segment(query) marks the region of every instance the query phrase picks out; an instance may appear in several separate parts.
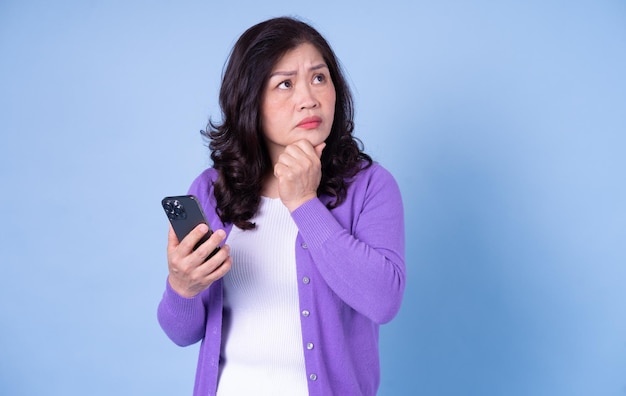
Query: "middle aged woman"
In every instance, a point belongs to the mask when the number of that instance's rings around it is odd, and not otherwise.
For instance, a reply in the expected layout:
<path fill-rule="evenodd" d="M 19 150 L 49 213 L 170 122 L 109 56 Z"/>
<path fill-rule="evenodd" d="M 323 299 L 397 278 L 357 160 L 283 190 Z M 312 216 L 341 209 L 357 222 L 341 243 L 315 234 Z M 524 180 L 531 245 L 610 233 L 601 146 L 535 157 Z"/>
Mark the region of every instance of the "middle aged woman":
<path fill-rule="evenodd" d="M 168 247 L 169 278 L 158 312 L 161 327 L 175 343 L 185 346 L 201 341 L 194 395 L 376 395 L 380 380 L 378 340 L 379 325 L 393 319 L 400 306 L 405 285 L 403 208 L 398 186 L 390 174 L 361 150 L 360 142 L 353 136 L 353 100 L 336 58 L 326 40 L 311 26 L 293 18 L 273 18 L 251 27 L 236 42 L 225 70 L 219 99 L 223 115 L 221 123 L 210 122 L 206 132 L 214 166 L 204 171 L 191 185 L 189 193 L 197 196 L 215 233 L 195 251 L 193 247 L 208 229 L 201 225 L 180 242 L 170 228 Z M 223 248 L 209 260 L 204 259 L 219 245 Z"/>

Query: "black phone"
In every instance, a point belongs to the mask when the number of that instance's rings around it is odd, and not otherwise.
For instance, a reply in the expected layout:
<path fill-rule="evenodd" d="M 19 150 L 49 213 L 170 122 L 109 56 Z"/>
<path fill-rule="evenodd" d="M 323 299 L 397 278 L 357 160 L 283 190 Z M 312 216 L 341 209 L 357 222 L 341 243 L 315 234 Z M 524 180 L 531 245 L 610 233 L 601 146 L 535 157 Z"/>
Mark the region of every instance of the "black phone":
<path fill-rule="evenodd" d="M 203 211 L 196 197 L 192 195 L 183 195 L 181 196 L 173 196 L 163 198 L 161 203 L 164 210 L 179 241 L 182 241 L 184 237 L 188 235 L 197 225 L 204 223 L 209 227 L 209 230 L 192 249 L 195 250 L 210 237 L 212 231 L 207 221 Z M 218 246 L 207 258 L 207 260 L 220 250 Z"/>

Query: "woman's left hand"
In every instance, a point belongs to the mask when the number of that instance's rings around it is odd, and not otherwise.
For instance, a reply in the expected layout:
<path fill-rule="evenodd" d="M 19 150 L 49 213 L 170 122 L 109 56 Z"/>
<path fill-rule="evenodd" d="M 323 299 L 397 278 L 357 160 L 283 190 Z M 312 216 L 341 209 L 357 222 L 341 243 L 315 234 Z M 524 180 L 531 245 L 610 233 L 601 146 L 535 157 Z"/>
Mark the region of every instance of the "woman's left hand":
<path fill-rule="evenodd" d="M 314 146 L 307 140 L 300 140 L 285 147 L 284 151 L 279 157 L 277 162 L 274 166 L 274 174 L 278 181 L 278 188 L 279 196 L 284 205 L 292 212 L 304 203 L 317 196 L 317 189 L 321 180 L 321 163 L 320 159 L 325 143 Z"/>

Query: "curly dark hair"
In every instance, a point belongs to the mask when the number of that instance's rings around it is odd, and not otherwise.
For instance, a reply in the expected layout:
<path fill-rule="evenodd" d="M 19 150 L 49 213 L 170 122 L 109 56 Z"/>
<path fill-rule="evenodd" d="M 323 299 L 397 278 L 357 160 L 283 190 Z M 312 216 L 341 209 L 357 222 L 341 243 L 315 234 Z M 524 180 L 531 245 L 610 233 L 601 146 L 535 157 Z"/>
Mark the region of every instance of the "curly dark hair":
<path fill-rule="evenodd" d="M 334 121 L 321 158 L 322 176 L 317 192 L 318 196 L 325 194 L 334 198 L 327 206 L 333 208 L 341 204 L 345 199 L 350 181 L 360 170 L 373 164 L 371 157 L 363 152 L 362 142 L 352 135 L 354 127 L 354 112 L 352 95 L 334 52 L 321 34 L 308 24 L 290 17 L 279 17 L 261 22 L 244 32 L 233 47 L 223 74 L 219 98 L 223 122 L 217 123 L 210 120 L 203 134 L 209 141 L 213 166 L 220 174 L 214 185 L 214 194 L 217 204 L 217 213 L 223 222 L 230 222 L 242 229 L 251 229 L 255 226 L 250 220 L 258 210 L 263 179 L 273 169 L 262 133 L 260 110 L 264 88 L 275 65 L 285 53 L 301 44 L 310 43 L 320 52 L 329 69 L 336 93 Z"/>

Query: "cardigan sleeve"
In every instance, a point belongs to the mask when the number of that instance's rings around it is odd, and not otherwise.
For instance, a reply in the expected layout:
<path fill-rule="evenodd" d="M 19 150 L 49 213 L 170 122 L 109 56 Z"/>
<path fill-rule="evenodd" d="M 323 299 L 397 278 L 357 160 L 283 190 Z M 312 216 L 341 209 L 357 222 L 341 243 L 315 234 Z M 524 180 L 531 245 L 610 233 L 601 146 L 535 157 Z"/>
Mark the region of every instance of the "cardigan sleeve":
<path fill-rule="evenodd" d="M 333 210 L 329 210 L 320 199 L 310 200 L 294 211 L 292 215 L 313 259 L 314 263 L 324 280 L 337 296 L 354 309 L 379 324 L 388 322 L 396 315 L 400 307 L 405 287 L 405 244 L 403 206 L 398 186 L 392 175 L 379 165 L 375 164 L 357 175 L 357 179 L 351 184 L 346 201 Z"/>
<path fill-rule="evenodd" d="M 206 322 L 206 311 L 202 299 L 201 293 L 192 298 L 185 298 L 176 293 L 167 282 L 165 291 L 157 311 L 157 318 L 162 328 L 169 338 L 176 344 L 180 346 L 186 346 L 191 345 L 201 340 L 205 334 Z"/>

